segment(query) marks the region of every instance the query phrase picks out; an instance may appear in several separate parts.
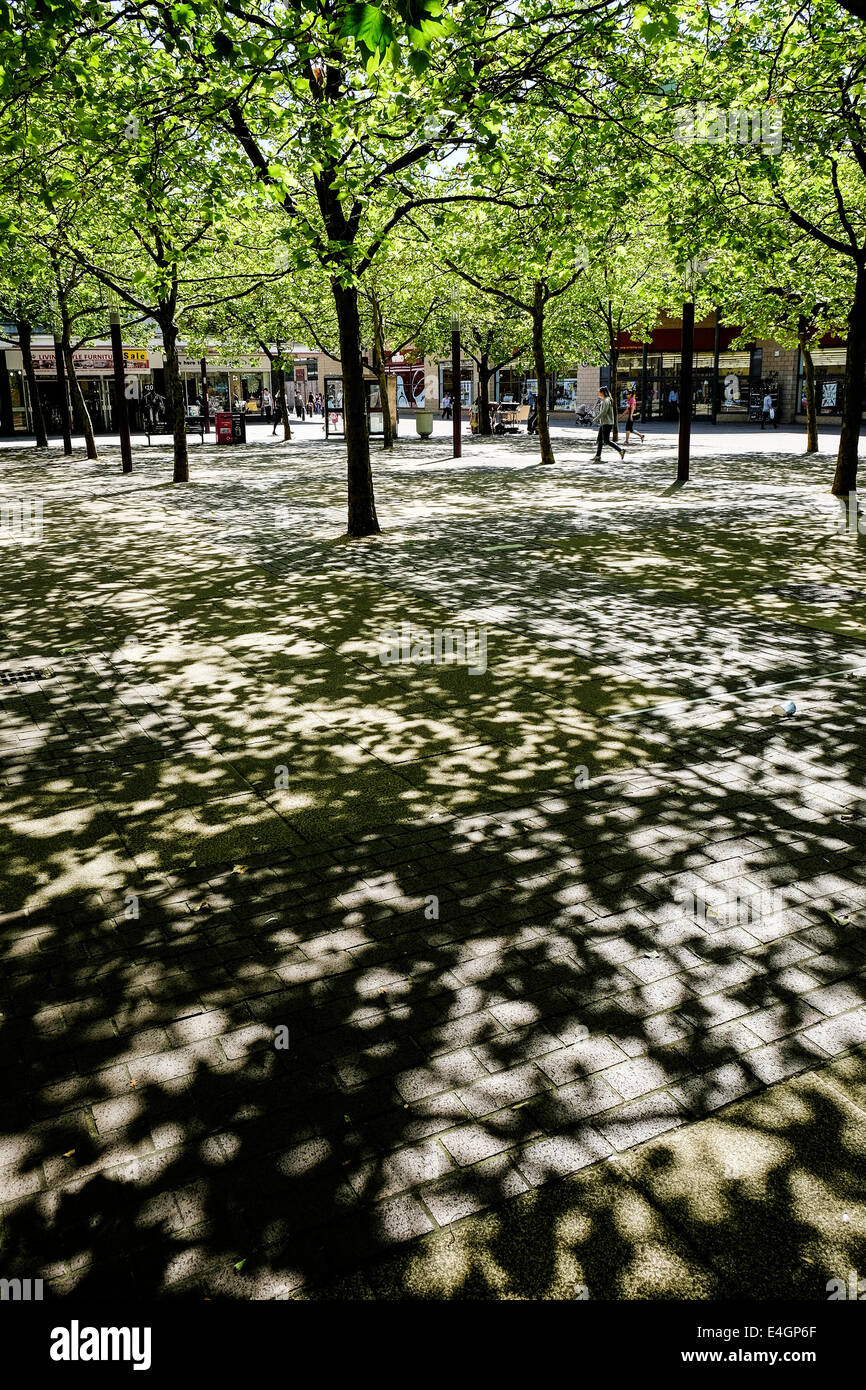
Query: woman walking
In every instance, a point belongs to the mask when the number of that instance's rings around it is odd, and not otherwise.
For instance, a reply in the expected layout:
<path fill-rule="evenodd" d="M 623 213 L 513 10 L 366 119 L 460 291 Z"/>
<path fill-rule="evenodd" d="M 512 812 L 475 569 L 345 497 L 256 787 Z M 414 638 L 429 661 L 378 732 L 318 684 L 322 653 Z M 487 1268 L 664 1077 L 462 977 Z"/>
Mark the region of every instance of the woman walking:
<path fill-rule="evenodd" d="M 645 438 L 644 434 L 637 430 L 635 422 L 635 417 L 637 406 L 637 401 L 634 389 L 629 387 L 626 403 L 625 434 L 625 445 L 629 444 L 629 433 L 636 433 L 643 444 Z"/>
<path fill-rule="evenodd" d="M 601 387 L 598 392 L 601 403 L 598 419 L 599 425 L 596 454 L 593 461 L 601 461 L 602 446 L 606 444 L 615 449 L 623 460 L 625 456 L 624 449 L 612 441 L 610 437 L 615 420 L 614 403 L 607 388 Z"/>

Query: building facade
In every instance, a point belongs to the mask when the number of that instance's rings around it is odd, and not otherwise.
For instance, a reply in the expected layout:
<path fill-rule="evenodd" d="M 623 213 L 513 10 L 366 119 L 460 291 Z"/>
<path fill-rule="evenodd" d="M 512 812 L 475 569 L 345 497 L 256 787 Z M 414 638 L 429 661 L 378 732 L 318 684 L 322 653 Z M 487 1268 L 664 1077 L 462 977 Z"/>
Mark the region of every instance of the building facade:
<path fill-rule="evenodd" d="M 769 339 L 734 348 L 740 328 L 716 323 L 711 315 L 695 327 L 692 411 L 695 418 L 718 422 L 758 421 L 764 396 L 769 392 L 783 423 L 805 420 L 805 381 L 801 354 Z M 600 385 L 610 387 L 621 409 L 629 392 L 635 392 L 641 419 L 675 419 L 679 413 L 682 352 L 681 322 L 662 315 L 647 344 L 621 336 L 616 361 L 602 366 L 583 364 L 549 375 L 548 406 L 553 418 L 568 421 L 580 405 L 593 405 Z M 271 359 L 263 352 L 232 354 L 216 345 L 208 346 L 204 360 L 180 344 L 179 361 L 185 411 L 199 414 L 206 379 L 210 412 L 242 408 L 250 417 L 265 416 L 278 387 Z M 440 410 L 443 398 L 455 395 L 451 360 L 403 351 L 387 358 L 391 403 L 405 419 L 422 409 Z M 113 359 L 107 341 L 74 352 L 76 371 L 96 434 L 115 430 Z M 286 371 L 287 402 L 292 409 L 297 398 L 342 398 L 339 361 L 302 344 L 292 344 Z M 5 325 L 6 346 L 0 349 L 0 435 L 8 438 L 33 434 L 32 410 L 20 352 Z M 132 431 L 144 430 L 149 392 L 165 397 L 165 369 L 161 345 L 123 348 L 125 393 Z M 818 414 L 830 424 L 840 419 L 844 397 L 845 343 L 828 337 L 813 351 Z M 32 349 L 37 388 L 49 434 L 62 432 L 62 403 L 51 336 L 34 334 Z M 491 400 L 523 405 L 537 390 L 537 380 L 516 364 L 496 371 L 490 383 Z M 466 412 L 479 397 L 478 370 L 470 358 L 462 357 L 460 391 Z"/>

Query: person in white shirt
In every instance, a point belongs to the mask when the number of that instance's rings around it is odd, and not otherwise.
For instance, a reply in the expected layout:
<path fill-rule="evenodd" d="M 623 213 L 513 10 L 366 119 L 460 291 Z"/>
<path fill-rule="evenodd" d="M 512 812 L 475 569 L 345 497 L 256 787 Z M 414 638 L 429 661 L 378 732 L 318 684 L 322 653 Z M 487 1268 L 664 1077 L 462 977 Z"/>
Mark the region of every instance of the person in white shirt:
<path fill-rule="evenodd" d="M 764 430 L 767 421 L 772 421 L 774 429 L 778 429 L 778 424 L 775 415 L 775 410 L 770 392 L 767 392 L 763 398 L 761 424 L 761 430 Z"/>
<path fill-rule="evenodd" d="M 452 404 L 450 394 L 446 393 L 443 397 L 441 403 L 441 415 L 443 420 L 452 418 Z"/>

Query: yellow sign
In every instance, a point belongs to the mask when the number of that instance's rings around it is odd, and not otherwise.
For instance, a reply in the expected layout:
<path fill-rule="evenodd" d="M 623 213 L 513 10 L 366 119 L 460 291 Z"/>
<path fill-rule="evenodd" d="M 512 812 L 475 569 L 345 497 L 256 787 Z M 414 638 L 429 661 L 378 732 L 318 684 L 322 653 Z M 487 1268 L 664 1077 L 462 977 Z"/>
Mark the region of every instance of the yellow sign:
<path fill-rule="evenodd" d="M 146 350 L 132 349 L 123 348 L 123 357 L 125 365 L 132 365 L 141 366 L 146 368 L 148 365 L 148 354 Z"/>

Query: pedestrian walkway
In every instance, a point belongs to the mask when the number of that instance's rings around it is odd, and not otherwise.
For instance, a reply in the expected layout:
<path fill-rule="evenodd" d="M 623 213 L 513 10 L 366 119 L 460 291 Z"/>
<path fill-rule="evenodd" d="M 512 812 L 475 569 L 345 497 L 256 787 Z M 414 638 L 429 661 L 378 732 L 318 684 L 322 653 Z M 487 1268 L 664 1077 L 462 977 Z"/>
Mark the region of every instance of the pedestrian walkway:
<path fill-rule="evenodd" d="M 690 486 L 672 493 L 674 439 L 647 441 L 614 467 L 591 462 L 591 436 L 558 438 L 558 465 L 540 470 L 531 440 L 470 441 L 457 464 L 438 442 L 405 441 L 374 468 L 382 536 L 345 543 L 345 460 L 338 445 L 191 451 L 191 485 L 172 487 L 166 450 L 136 451 L 134 471 L 24 450 L 3 453 L 5 498 L 39 500 L 42 528 L 8 527 L 4 540 L 0 734 L 3 810 L 0 1161 L 1 1274 L 43 1277 L 61 1291 L 270 1298 L 340 1284 L 344 1296 L 575 1297 L 778 1295 L 826 1298 L 825 1283 L 862 1263 L 866 1028 L 863 539 L 840 530 L 829 461 L 781 451 L 786 438 L 701 439 Z M 776 1231 L 771 1270 L 760 1265 L 761 1245 Z"/>

